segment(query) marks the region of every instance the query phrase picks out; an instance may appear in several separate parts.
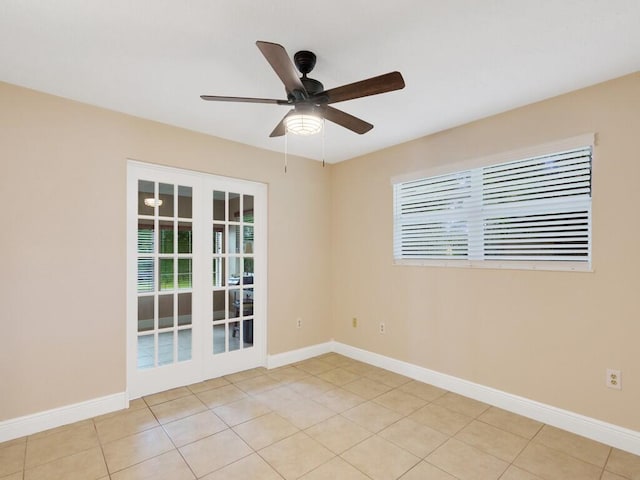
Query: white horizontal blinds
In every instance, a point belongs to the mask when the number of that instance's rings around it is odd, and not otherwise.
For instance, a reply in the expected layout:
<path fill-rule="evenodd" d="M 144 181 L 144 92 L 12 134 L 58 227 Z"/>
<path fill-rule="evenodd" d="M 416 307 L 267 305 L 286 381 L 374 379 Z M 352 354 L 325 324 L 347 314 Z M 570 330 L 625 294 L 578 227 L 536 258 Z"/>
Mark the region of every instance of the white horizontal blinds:
<path fill-rule="evenodd" d="M 493 260 L 585 261 L 589 260 L 591 185 L 591 146 L 556 154 L 538 157 L 486 167 L 482 169 L 483 232 L 484 260 Z"/>
<path fill-rule="evenodd" d="M 590 261 L 591 195 L 591 146 L 562 152 L 400 183 L 394 184 L 394 255 L 396 259 L 437 259 L 559 261 Z"/>
<path fill-rule="evenodd" d="M 471 171 L 465 171 L 402 183 L 394 185 L 395 211 L 394 245 L 396 258 L 467 258 L 469 244 L 467 215 L 463 212 L 469 208 L 472 196 Z"/>

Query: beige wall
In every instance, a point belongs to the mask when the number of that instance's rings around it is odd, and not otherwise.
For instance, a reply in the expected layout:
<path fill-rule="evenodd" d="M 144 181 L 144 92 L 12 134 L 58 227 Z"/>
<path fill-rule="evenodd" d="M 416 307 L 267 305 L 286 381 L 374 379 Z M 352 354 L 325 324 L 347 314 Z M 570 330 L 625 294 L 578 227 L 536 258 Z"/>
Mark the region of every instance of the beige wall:
<path fill-rule="evenodd" d="M 640 73 L 622 78 L 335 165 L 332 169 L 332 243 L 333 329 L 335 340 L 635 430 L 640 430 L 640 311 L 640 257 L 637 252 L 640 238 L 639 206 L 640 202 L 638 140 L 640 132 Z M 392 266 L 392 176 L 453 162 L 546 143 L 589 132 L 598 133 L 594 159 L 593 202 L 593 273 L 583 273 Z M 618 391 L 605 388 L 605 368 L 621 368 L 623 389 Z M 378 322 L 386 322 L 387 334 L 378 334 Z M 360 326 L 353 329 L 350 319 L 359 318 Z"/>
<path fill-rule="evenodd" d="M 0 83 L 0 203 L 2 210 L 0 308 L 0 421 L 124 391 L 125 387 L 125 216 L 126 158 L 130 158 L 267 183 L 269 190 L 269 239 L 268 352 L 274 354 L 330 340 L 327 305 L 329 294 L 329 220 L 330 170 L 311 160 L 290 158 L 288 174 L 283 173 L 283 155 L 265 151 Z M 303 317 L 303 328 L 295 329 L 295 318 Z"/>

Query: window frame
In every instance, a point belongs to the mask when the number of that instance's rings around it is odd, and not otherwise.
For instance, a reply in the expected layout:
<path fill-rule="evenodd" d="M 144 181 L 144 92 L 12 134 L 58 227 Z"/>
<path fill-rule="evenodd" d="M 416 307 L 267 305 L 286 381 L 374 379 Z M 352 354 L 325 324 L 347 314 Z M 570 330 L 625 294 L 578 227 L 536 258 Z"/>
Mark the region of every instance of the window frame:
<path fill-rule="evenodd" d="M 596 136 L 593 132 L 557 141 L 491 155 L 469 159 L 445 165 L 440 165 L 424 170 L 391 177 L 393 209 L 392 227 L 393 233 L 392 252 L 393 264 L 401 266 L 416 266 L 439 267 L 496 269 L 565 271 L 580 272 L 593 272 L 593 194 L 594 190 L 593 183 L 596 153 Z M 528 158 L 551 155 L 564 151 L 591 146 L 591 203 L 589 210 L 588 257 L 587 261 L 534 260 L 460 259 L 450 259 L 402 258 L 396 257 L 396 209 L 395 186 L 399 184 L 444 175 L 449 175 L 508 162 L 513 162 Z"/>

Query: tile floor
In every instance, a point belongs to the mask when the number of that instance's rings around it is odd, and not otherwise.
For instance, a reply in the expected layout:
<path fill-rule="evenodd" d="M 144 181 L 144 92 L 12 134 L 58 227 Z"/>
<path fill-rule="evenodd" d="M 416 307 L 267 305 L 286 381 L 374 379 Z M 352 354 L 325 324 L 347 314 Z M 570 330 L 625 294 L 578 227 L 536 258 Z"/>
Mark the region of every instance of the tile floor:
<path fill-rule="evenodd" d="M 636 480 L 640 479 L 640 457 L 636 456 L 402 376 L 334 354 L 329 354 L 275 370 L 256 369 L 156 394 L 132 402 L 129 409 L 0 444 L 0 480 L 133 480 L 244 479 L 363 480 L 478 480 L 491 479 L 514 480 Z"/>

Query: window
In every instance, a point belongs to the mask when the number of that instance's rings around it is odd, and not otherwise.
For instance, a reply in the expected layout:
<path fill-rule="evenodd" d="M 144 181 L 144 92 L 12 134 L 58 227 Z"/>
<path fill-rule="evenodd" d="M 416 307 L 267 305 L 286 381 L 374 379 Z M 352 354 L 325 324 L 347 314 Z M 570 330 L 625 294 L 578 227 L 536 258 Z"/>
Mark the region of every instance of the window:
<path fill-rule="evenodd" d="M 511 268 L 527 268 L 589 270 L 591 262 L 591 193 L 592 149 L 591 145 L 559 152 L 473 168 L 435 176 L 394 183 L 394 258 L 396 263 Z"/>

